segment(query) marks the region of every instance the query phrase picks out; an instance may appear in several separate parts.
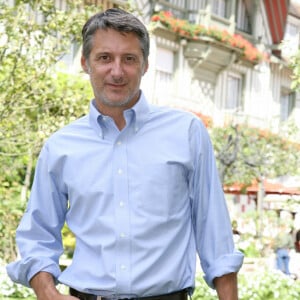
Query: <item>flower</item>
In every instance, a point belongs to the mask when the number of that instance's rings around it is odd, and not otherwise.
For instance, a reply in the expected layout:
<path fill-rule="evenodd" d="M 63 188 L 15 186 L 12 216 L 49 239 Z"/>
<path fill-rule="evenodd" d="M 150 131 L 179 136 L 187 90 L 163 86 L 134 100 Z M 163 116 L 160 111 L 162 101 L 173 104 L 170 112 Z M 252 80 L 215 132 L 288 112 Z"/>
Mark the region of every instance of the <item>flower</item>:
<path fill-rule="evenodd" d="M 201 119 L 205 126 L 205 127 L 209 128 L 212 127 L 213 123 L 213 121 L 211 117 L 202 113 L 198 111 L 190 111 L 194 114 L 199 118 Z"/>
<path fill-rule="evenodd" d="M 174 17 L 170 11 L 162 11 L 152 16 L 151 20 L 153 24 L 160 23 L 168 29 L 181 36 L 195 40 L 201 39 L 201 36 L 207 36 L 225 44 L 225 45 L 241 50 L 243 55 L 246 60 L 253 62 L 258 62 L 265 59 L 266 55 L 260 51 L 253 45 L 247 40 L 240 35 L 236 34 L 230 34 L 228 31 L 219 29 L 214 27 L 208 28 L 200 24 L 192 24 L 185 20 L 180 19 Z"/>

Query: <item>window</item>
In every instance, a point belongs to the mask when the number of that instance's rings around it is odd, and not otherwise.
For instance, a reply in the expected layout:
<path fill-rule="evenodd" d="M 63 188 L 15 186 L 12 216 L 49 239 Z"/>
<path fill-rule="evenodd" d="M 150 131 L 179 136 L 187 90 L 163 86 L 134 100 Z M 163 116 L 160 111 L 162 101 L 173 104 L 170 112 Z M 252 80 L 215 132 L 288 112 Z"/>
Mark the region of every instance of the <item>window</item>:
<path fill-rule="evenodd" d="M 295 94 L 294 92 L 288 93 L 284 93 L 284 91 L 281 95 L 280 106 L 280 119 L 282 122 L 287 120 L 293 111 L 293 110 L 295 107 Z"/>
<path fill-rule="evenodd" d="M 285 33 L 286 38 L 298 38 L 299 36 L 299 31 L 296 25 L 289 22 L 286 24 L 286 28 Z"/>
<path fill-rule="evenodd" d="M 174 60 L 174 55 L 173 51 L 167 49 L 161 48 L 157 48 L 156 72 L 156 74 L 155 85 L 157 94 L 161 96 L 165 95 L 170 92 L 170 85 L 172 81 L 173 76 Z"/>
<path fill-rule="evenodd" d="M 236 6 L 236 25 L 239 30 L 249 33 L 251 32 L 251 27 L 249 13 L 247 9 L 246 2 L 245 0 L 238 0 Z"/>
<path fill-rule="evenodd" d="M 286 26 L 285 35 L 284 39 L 288 44 L 288 48 L 290 49 L 291 53 L 295 53 L 298 49 L 300 44 L 300 30 L 299 26 L 296 25 L 289 22 L 288 22 Z"/>
<path fill-rule="evenodd" d="M 212 12 L 217 15 L 221 17 L 226 17 L 226 7 L 227 1 L 225 0 L 213 0 L 212 8 Z"/>
<path fill-rule="evenodd" d="M 235 74 L 229 74 L 227 77 L 227 83 L 225 99 L 224 105 L 224 109 L 229 110 L 233 110 L 238 111 L 242 109 L 242 95 L 243 79 L 241 75 Z"/>

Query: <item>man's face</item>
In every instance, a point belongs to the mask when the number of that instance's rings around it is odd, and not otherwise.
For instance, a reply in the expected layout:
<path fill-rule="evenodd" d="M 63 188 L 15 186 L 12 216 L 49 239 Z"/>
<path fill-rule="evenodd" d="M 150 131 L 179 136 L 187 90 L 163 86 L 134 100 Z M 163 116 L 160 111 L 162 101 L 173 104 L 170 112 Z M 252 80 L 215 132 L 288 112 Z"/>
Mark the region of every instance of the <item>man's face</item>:
<path fill-rule="evenodd" d="M 118 107 L 129 108 L 135 104 L 139 97 L 139 90 L 141 78 L 148 68 L 148 62 L 144 61 L 140 43 L 137 36 L 132 33 L 120 33 L 112 29 L 106 30 L 98 30 L 93 37 L 93 46 L 88 61 L 83 56 L 81 61 L 83 69 L 89 74 L 96 101 L 97 108 L 101 111 L 105 111 L 114 107 Z"/>

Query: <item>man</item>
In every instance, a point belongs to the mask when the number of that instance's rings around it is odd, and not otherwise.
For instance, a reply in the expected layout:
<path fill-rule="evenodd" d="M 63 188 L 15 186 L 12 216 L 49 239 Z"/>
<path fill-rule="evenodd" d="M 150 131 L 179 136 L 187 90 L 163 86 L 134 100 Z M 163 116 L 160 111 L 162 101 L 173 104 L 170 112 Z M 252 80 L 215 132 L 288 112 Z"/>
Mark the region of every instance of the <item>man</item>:
<path fill-rule="evenodd" d="M 140 89 L 141 78 L 148 68 L 149 38 L 146 28 L 135 16 L 118 9 L 110 9 L 89 19 L 82 30 L 83 46 L 81 63 L 84 71 L 89 75 L 95 98 L 91 103 L 89 114 L 53 134 L 45 144 L 40 154 L 27 210 L 17 230 L 17 240 L 22 259 L 7 266 L 8 273 L 13 280 L 33 288 L 39 300 L 56 299 L 113 299 L 136 298 L 151 300 L 185 300 L 194 288 L 196 257 L 198 251 L 206 282 L 217 290 L 220 300 L 237 300 L 237 273 L 242 264 L 243 255 L 234 249 L 231 225 L 216 167 L 211 143 L 205 128 L 199 119 L 188 113 L 149 105 Z M 59 258 L 63 251 L 60 231 L 65 221 L 76 237 L 76 247 L 71 265 L 61 273 L 59 266 Z M 60 294 L 54 286 L 57 281 L 70 287 L 71 296 Z"/>
<path fill-rule="evenodd" d="M 285 274 L 289 276 L 291 275 L 289 267 L 290 261 L 290 251 L 294 246 L 294 244 L 291 231 L 289 227 L 283 222 L 282 221 L 279 228 L 278 233 L 275 239 L 275 243 L 276 263 L 276 268 L 281 271 Z"/>

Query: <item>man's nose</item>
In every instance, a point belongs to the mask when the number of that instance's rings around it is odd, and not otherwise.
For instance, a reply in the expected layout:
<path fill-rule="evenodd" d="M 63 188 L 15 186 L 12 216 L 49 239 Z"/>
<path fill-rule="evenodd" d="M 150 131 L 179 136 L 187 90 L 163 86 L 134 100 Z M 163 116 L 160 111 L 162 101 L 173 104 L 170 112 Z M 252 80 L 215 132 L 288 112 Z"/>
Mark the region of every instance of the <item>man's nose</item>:
<path fill-rule="evenodd" d="M 122 64 L 123 63 L 119 60 L 115 60 L 112 65 L 111 71 L 112 75 L 117 77 L 122 76 L 123 76 L 124 72 Z"/>

